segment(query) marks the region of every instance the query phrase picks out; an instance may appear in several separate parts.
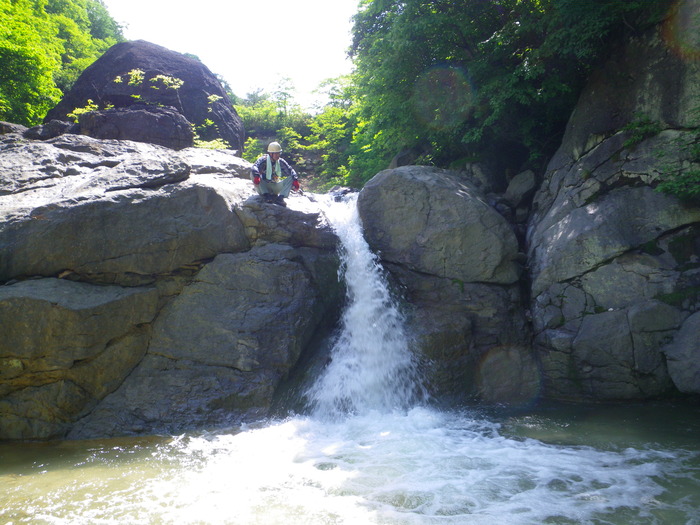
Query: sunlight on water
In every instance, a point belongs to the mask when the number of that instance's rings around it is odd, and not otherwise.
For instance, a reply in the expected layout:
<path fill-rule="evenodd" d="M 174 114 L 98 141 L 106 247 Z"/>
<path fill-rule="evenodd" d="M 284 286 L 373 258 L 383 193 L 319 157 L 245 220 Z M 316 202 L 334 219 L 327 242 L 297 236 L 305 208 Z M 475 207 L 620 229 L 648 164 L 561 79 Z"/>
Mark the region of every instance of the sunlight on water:
<path fill-rule="evenodd" d="M 522 525 L 527 524 L 700 525 L 700 453 L 697 408 L 673 418 L 662 408 L 639 416 L 631 411 L 587 417 L 561 410 L 550 413 L 489 416 L 467 411 L 441 411 L 427 407 L 401 314 L 382 279 L 382 269 L 364 241 L 353 203 L 334 208 L 333 224 L 344 242 L 344 272 L 348 288 L 348 304 L 329 364 L 309 394 L 313 402 L 311 415 L 262 422 L 245 428 L 171 437 L 153 437 L 44 444 L 0 445 L 0 524 L 235 524 L 239 525 L 394 524 Z"/>
<path fill-rule="evenodd" d="M 413 406 L 425 397 L 419 380 L 416 361 L 409 347 L 409 339 L 404 327 L 404 320 L 385 282 L 383 269 L 365 241 L 356 206 L 357 195 L 351 195 L 346 202 L 338 203 L 327 200 L 323 209 L 341 242 L 341 272 L 347 286 L 347 303 L 341 321 L 341 331 L 331 351 L 331 362 L 308 392 L 316 416 L 326 418 L 358 413 L 371 409 L 388 410 Z"/>
<path fill-rule="evenodd" d="M 604 450 L 583 446 L 563 446 L 501 433 L 499 423 L 461 413 L 418 408 L 402 414 L 373 412 L 331 423 L 301 416 L 232 434 L 224 432 L 175 438 L 133 447 L 131 454 L 107 445 L 69 454 L 70 458 L 56 458 L 19 475 L 2 475 L 2 523 L 111 523 L 370 524 L 478 524 L 593 523 L 634 524 L 698 523 L 698 453 L 628 448 Z"/>

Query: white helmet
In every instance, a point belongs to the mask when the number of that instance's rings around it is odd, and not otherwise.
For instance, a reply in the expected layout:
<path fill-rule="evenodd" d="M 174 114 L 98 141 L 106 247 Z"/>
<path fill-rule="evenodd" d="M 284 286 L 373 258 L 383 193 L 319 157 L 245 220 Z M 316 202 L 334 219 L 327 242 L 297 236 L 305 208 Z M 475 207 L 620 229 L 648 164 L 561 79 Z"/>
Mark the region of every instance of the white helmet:
<path fill-rule="evenodd" d="M 267 152 L 270 153 L 281 153 L 282 149 L 279 143 L 277 142 L 271 142 L 268 147 Z"/>

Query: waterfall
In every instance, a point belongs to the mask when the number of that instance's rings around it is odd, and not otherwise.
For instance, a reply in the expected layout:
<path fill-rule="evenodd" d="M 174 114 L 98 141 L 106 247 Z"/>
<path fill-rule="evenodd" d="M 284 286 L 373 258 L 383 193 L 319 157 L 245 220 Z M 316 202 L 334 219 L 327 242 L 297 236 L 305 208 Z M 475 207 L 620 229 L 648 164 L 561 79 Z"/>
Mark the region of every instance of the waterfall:
<path fill-rule="evenodd" d="M 331 418 L 349 414 L 358 414 L 374 411 L 406 410 L 426 397 L 420 379 L 416 360 L 410 349 L 410 340 L 405 328 L 405 319 L 387 285 L 383 268 L 365 240 L 357 208 L 357 194 L 352 194 L 340 203 L 328 199 L 324 208 L 324 213 L 338 236 L 341 244 L 339 250 L 341 261 L 339 276 L 345 279 L 347 303 L 342 316 L 340 330 L 330 353 L 331 361 L 307 393 L 315 416 Z"/>

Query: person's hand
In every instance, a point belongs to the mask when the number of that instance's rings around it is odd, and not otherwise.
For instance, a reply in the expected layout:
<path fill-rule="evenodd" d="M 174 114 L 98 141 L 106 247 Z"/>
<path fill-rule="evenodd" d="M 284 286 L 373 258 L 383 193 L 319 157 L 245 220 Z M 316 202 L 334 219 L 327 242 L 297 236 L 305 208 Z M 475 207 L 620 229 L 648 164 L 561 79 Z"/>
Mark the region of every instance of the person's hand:
<path fill-rule="evenodd" d="M 259 175 L 255 175 L 253 179 L 254 186 L 255 185 L 259 185 L 260 181 L 260 177 Z"/>
<path fill-rule="evenodd" d="M 298 191 L 300 188 L 300 184 L 298 180 L 296 179 L 294 179 L 292 185 L 293 189 L 296 191 Z"/>

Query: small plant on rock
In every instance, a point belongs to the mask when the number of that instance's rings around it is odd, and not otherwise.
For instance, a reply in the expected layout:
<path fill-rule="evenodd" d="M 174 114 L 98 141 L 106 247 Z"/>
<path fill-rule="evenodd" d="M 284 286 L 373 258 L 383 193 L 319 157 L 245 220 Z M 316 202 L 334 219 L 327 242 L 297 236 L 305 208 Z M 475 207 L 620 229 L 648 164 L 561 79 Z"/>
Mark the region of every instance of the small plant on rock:
<path fill-rule="evenodd" d="M 630 133 L 629 138 L 624 142 L 623 146 L 626 148 L 632 148 L 646 139 L 656 135 L 662 131 L 660 123 L 643 114 L 637 114 L 635 119 L 623 127 L 622 129 Z"/>

